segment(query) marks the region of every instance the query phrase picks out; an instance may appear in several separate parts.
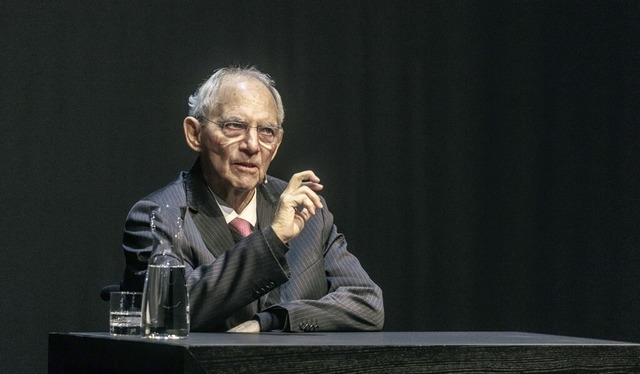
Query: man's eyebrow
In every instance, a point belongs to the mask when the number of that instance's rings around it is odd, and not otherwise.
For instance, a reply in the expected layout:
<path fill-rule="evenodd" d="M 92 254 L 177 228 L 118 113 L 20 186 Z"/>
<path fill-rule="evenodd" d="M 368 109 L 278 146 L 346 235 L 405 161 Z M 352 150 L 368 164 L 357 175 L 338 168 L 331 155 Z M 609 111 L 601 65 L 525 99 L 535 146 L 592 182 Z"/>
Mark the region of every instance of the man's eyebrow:
<path fill-rule="evenodd" d="M 248 124 L 248 123 L 244 118 L 234 115 L 232 115 L 227 117 L 223 116 L 220 117 L 220 121 L 223 122 L 235 122 L 243 124 Z M 266 126 L 271 127 L 278 128 L 281 126 L 277 125 L 277 122 L 274 123 L 268 121 L 262 122 L 260 122 L 256 125 L 261 126 Z"/>
<path fill-rule="evenodd" d="M 240 117 L 236 116 L 230 116 L 228 117 L 221 117 L 221 120 L 224 122 L 233 122 L 246 123 L 246 121 Z"/>

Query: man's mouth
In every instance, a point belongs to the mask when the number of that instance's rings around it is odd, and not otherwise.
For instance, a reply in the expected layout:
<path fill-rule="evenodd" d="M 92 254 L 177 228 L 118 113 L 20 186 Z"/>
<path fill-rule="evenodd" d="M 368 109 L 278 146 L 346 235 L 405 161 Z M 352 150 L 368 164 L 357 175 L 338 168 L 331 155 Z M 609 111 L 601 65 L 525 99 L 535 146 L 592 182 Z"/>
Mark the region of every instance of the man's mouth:
<path fill-rule="evenodd" d="M 246 170 L 251 169 L 251 170 L 259 168 L 258 167 L 258 165 L 253 163 L 247 162 L 235 162 L 234 165 L 239 167 L 242 169 Z"/>

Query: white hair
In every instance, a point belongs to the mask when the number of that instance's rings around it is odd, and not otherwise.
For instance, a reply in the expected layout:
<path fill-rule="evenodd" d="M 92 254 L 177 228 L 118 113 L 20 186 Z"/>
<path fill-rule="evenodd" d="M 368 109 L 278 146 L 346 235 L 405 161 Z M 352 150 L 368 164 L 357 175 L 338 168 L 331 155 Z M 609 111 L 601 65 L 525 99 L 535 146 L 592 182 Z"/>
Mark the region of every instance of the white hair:
<path fill-rule="evenodd" d="M 262 83 L 268 88 L 272 95 L 276 104 L 276 114 L 278 125 L 282 125 L 284 118 L 284 109 L 280 95 L 275 87 L 275 82 L 269 75 L 264 73 L 253 67 L 227 67 L 216 70 L 208 80 L 204 82 L 188 100 L 189 110 L 188 114 L 201 120 L 208 115 L 213 107 L 216 103 L 218 92 L 222 82 L 227 77 L 248 77 L 256 79 Z"/>

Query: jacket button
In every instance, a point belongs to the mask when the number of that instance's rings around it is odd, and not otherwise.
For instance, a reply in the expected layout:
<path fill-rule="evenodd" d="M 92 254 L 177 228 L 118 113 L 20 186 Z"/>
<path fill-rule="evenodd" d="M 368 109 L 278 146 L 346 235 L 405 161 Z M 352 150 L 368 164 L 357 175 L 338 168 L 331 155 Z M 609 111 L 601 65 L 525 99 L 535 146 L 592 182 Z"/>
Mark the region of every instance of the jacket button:
<path fill-rule="evenodd" d="M 255 290 L 253 293 L 253 297 L 257 299 L 258 298 L 260 298 L 261 294 L 258 290 Z"/>

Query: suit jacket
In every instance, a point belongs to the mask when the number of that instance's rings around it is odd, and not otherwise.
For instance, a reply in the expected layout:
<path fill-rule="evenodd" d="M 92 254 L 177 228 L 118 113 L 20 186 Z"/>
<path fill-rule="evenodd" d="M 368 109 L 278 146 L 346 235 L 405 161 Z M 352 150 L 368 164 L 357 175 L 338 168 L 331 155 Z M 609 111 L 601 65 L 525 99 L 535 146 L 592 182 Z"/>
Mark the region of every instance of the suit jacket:
<path fill-rule="evenodd" d="M 284 181 L 268 176 L 268 183 L 260 185 L 257 190 L 257 223 L 255 232 L 236 243 L 219 207 L 206 185 L 198 160 L 190 172 L 183 172 L 171 183 L 136 203 L 127 216 L 123 238 L 126 267 L 121 289 L 142 291 L 147 264 L 153 246 L 149 223 L 149 214 L 155 207 L 167 205 L 188 207 L 184 222 L 185 245 L 178 249 L 185 261 L 192 331 L 223 331 L 252 318 L 257 313 L 269 312 L 284 320 L 284 331 L 340 331 L 379 330 L 383 327 L 384 313 L 381 289 L 372 281 L 355 257 L 347 251 L 347 244 L 343 235 L 338 233 L 326 204 L 308 221 L 300 235 L 286 245 L 281 242 L 270 227 L 280 195 L 287 185 Z"/>

